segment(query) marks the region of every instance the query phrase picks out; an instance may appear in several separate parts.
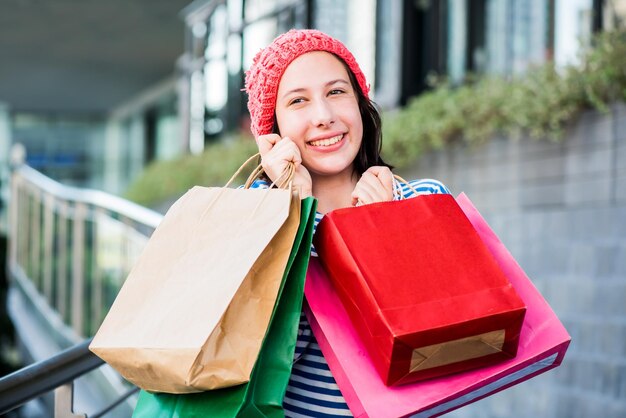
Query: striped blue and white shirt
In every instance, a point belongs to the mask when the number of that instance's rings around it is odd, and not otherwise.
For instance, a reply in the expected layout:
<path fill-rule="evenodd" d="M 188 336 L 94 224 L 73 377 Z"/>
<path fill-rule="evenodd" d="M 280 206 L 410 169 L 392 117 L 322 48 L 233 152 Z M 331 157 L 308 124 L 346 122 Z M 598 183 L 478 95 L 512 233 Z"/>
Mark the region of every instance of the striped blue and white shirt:
<path fill-rule="evenodd" d="M 324 418 L 352 416 L 317 342 L 304 313 L 302 313 L 299 327 L 293 366 L 291 375 L 283 403 L 286 417 L 298 418 L 303 417 L 320 417 Z M 394 179 L 394 200 L 404 199 L 426 194 L 450 194 L 449 190 L 439 181 L 428 179 L 410 181 L 409 185 Z M 261 180 L 256 180 L 251 188 L 269 188 L 269 183 Z M 315 217 L 315 228 L 324 215 L 318 212 Z M 317 256 L 314 247 L 310 254 Z"/>

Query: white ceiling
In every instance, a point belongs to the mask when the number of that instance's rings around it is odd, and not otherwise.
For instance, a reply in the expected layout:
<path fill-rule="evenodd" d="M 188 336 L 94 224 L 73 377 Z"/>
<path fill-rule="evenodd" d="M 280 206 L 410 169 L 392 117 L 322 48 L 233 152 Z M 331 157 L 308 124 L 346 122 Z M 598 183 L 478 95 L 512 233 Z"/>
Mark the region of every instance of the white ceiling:
<path fill-rule="evenodd" d="M 84 113 L 106 112 L 140 92 L 173 74 L 176 60 L 184 51 L 184 23 L 179 13 L 192 0 L 0 0 L 0 102 L 6 102 L 12 110 L 59 113 L 75 112 Z"/>

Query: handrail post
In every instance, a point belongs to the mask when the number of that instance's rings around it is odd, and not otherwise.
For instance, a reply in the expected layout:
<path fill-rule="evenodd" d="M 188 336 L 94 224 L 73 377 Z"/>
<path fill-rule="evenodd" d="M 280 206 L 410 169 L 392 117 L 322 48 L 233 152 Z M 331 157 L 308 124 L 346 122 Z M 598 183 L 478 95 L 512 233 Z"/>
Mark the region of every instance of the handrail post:
<path fill-rule="evenodd" d="M 10 154 L 11 182 L 10 209 L 9 218 L 10 244 L 9 248 L 10 254 L 9 259 L 10 269 L 14 270 L 18 267 L 20 259 L 20 249 L 22 237 L 20 237 L 20 224 L 19 209 L 23 209 L 20 204 L 21 202 L 21 188 L 23 181 L 18 173 L 18 168 L 25 163 L 26 157 L 26 151 L 24 145 L 17 143 L 11 147 Z"/>
<path fill-rule="evenodd" d="M 32 215 L 31 213 L 32 207 L 30 203 L 30 192 L 29 188 L 30 184 L 23 182 L 20 188 L 20 206 L 21 212 L 18 216 L 20 217 L 20 228 L 18 232 L 20 236 L 20 246 L 18 250 L 21 254 L 19 263 L 25 273 L 28 275 L 30 270 L 30 254 L 29 239 L 31 235 L 30 230 L 31 226 L 30 219 Z"/>
<path fill-rule="evenodd" d="M 54 197 L 50 194 L 46 194 L 44 198 L 44 241 L 43 258 L 42 262 L 43 270 L 43 293 L 50 305 L 53 305 L 53 262 L 54 240 Z"/>
<path fill-rule="evenodd" d="M 11 174 L 11 194 L 9 210 L 9 229 L 10 233 L 9 238 L 9 266 L 10 270 L 15 271 L 18 264 L 18 247 L 19 243 L 18 234 L 19 228 L 18 226 L 19 222 L 18 217 L 19 203 L 18 205 L 19 197 L 19 176 L 14 170 Z"/>
<path fill-rule="evenodd" d="M 71 323 L 74 330 L 79 336 L 84 336 L 84 320 L 83 316 L 84 312 L 84 298 L 85 294 L 84 290 L 85 272 L 85 221 L 87 213 L 87 208 L 85 204 L 81 203 L 76 203 L 74 207 L 74 215 L 72 221 L 72 253 L 71 298 Z"/>
<path fill-rule="evenodd" d="M 39 291 L 42 291 L 41 266 L 41 191 L 37 188 L 31 185 L 30 190 L 30 208 L 29 212 L 30 218 L 29 237 L 30 263 L 29 276 Z"/>
<path fill-rule="evenodd" d="M 103 283 L 103 275 L 99 265 L 100 261 L 100 256 L 97 250 L 92 255 L 91 275 L 92 279 L 91 284 L 91 306 L 92 310 L 91 315 L 92 321 L 90 324 L 91 329 L 94 330 L 102 323 L 104 300 Z M 99 222 L 105 215 L 104 211 L 100 208 L 94 208 L 94 212 L 92 226 L 92 236 L 94 248 L 100 248 L 96 245 L 100 239 Z"/>
<path fill-rule="evenodd" d="M 54 392 L 55 401 L 54 404 L 54 418 L 87 418 L 87 414 L 77 414 L 73 412 L 73 383 L 68 383 L 58 387 Z"/>
<path fill-rule="evenodd" d="M 67 222 L 68 206 L 65 201 L 58 201 L 58 224 L 57 247 L 58 252 L 57 261 L 57 276 L 56 285 L 57 289 L 56 296 L 56 308 L 63 320 L 67 319 L 67 249 Z"/>

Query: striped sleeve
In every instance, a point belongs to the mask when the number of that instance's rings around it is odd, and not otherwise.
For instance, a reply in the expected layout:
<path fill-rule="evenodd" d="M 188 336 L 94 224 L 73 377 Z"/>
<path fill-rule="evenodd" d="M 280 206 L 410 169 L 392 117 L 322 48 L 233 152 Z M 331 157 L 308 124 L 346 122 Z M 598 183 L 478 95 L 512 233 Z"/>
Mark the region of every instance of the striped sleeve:
<path fill-rule="evenodd" d="M 270 183 L 265 180 L 260 179 L 257 179 L 251 184 L 250 188 L 253 189 L 267 189 L 270 187 Z M 244 185 L 242 185 L 237 188 L 241 188 L 240 189 L 244 187 Z"/>
<path fill-rule="evenodd" d="M 394 200 L 397 200 L 409 198 L 419 195 L 430 194 L 452 194 L 444 184 L 437 180 L 431 179 L 422 179 L 404 182 L 394 179 Z"/>

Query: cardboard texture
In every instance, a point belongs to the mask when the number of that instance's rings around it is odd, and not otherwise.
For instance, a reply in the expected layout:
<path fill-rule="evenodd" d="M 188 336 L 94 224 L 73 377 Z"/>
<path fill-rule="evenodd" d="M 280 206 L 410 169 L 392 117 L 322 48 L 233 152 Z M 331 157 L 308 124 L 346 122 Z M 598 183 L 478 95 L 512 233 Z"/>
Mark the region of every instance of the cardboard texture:
<path fill-rule="evenodd" d="M 301 221 L 284 275 L 283 284 L 260 353 L 249 382 L 237 386 L 190 394 L 173 394 L 141 392 L 132 418 L 164 418 L 197 417 L 227 418 L 236 417 L 246 418 L 259 417 L 284 417 L 283 400 L 291 372 L 301 314 L 305 278 L 308 264 L 315 217 L 316 201 L 312 198 L 302 199 Z"/>
<path fill-rule="evenodd" d="M 525 310 L 524 304 L 467 218 L 451 195 L 426 195 L 401 201 L 387 202 L 329 212 L 320 223 L 314 240 L 316 249 L 334 287 L 384 382 L 388 385 L 404 384 L 483 366 L 515 357 Z"/>
<path fill-rule="evenodd" d="M 260 190 L 194 187 L 172 206 L 152 236 L 128 277 L 90 346 L 91 350 L 118 371 L 123 377 L 143 389 L 157 392 L 186 393 L 231 386 L 248 381 L 266 331 L 300 220 L 300 201 L 298 195 L 283 189 Z"/>
<path fill-rule="evenodd" d="M 437 416 L 500 391 L 561 365 L 571 338 L 557 317 L 526 275 L 464 194 L 456 199 L 478 234 L 527 307 L 516 357 L 493 365 L 406 385 L 389 387 L 381 380 L 369 355 L 364 342 L 359 336 L 325 271 L 316 259 L 310 262 L 305 289 L 306 301 L 305 310 L 315 336 L 346 401 L 355 417 L 367 417 L 386 418 L 410 416 L 423 417 Z"/>

